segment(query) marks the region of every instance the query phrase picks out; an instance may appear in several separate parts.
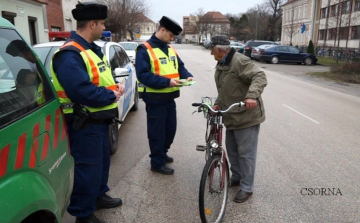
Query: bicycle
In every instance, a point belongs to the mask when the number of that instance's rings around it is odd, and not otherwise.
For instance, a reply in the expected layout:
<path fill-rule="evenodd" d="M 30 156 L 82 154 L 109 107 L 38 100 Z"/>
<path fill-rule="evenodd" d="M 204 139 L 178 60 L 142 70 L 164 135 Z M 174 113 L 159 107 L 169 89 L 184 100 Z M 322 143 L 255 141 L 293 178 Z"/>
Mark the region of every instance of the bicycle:
<path fill-rule="evenodd" d="M 192 106 L 198 107 L 197 112 L 203 112 L 205 117 L 207 120 L 207 124 L 205 138 L 206 145 L 197 145 L 196 150 L 201 151 L 205 151 L 205 158 L 206 162 L 201 177 L 199 191 L 199 210 L 202 223 L 220 223 L 224 217 L 227 203 L 228 194 L 229 172 L 229 167 L 225 149 L 222 144 L 222 133 L 223 129 L 222 114 L 228 112 L 234 107 L 238 106 L 240 107 L 245 106 L 244 102 L 235 103 L 225 110 L 218 110 L 216 111 L 212 109 L 213 101 L 214 100 L 209 97 L 202 98 L 202 103 L 193 103 Z"/>

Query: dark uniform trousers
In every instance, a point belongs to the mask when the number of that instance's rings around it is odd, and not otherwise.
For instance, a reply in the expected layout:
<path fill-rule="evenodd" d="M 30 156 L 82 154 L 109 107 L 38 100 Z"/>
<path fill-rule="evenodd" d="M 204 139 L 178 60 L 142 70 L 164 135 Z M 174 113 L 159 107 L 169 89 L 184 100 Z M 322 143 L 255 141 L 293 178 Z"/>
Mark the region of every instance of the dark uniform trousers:
<path fill-rule="evenodd" d="M 70 203 L 67 210 L 72 215 L 78 217 L 85 217 L 91 214 L 95 211 L 95 206 L 97 197 L 102 195 L 109 190 L 107 183 L 108 182 L 110 162 L 110 148 L 108 136 L 108 124 L 96 125 L 91 124 L 85 128 L 75 131 L 72 127 L 68 125 L 68 130 L 69 134 L 71 155 L 74 157 L 75 163 L 75 179 L 72 193 Z"/>
<path fill-rule="evenodd" d="M 177 124 L 176 115 L 176 104 L 174 99 L 158 101 L 149 99 L 144 93 L 143 99 L 146 105 L 147 119 L 147 130 L 150 149 L 151 166 L 155 168 L 160 168 L 165 166 L 165 159 L 167 155 L 168 150 L 173 142 L 175 136 Z"/>

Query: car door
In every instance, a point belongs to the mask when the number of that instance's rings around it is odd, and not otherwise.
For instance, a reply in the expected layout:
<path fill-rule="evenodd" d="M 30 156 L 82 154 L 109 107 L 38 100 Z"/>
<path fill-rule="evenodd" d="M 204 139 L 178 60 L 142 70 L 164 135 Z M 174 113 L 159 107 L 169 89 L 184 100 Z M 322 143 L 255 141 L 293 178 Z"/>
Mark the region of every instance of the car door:
<path fill-rule="evenodd" d="M 299 49 L 295 47 L 290 46 L 288 47 L 289 51 L 289 59 L 291 62 L 295 62 L 299 63 L 300 62 L 304 62 L 302 61 L 303 59 L 303 55 L 301 54 Z"/>
<path fill-rule="evenodd" d="M 287 46 L 279 46 L 275 48 L 277 52 L 279 59 L 279 61 L 286 62 L 288 62 L 290 58 L 289 57 L 289 51 Z"/>

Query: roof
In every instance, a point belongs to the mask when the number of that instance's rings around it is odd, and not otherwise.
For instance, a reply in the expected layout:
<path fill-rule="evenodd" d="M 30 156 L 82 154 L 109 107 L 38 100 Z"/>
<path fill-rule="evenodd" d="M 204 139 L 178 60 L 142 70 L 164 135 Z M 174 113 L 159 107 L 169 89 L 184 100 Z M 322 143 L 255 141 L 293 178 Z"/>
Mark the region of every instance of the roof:
<path fill-rule="evenodd" d="M 288 0 L 288 1 L 280 6 L 281 7 L 282 7 L 298 0 Z"/>
<path fill-rule="evenodd" d="M 211 23 L 226 23 L 230 24 L 230 22 L 226 16 L 225 16 L 221 13 L 217 11 L 209 11 L 200 19 L 202 22 Z"/>

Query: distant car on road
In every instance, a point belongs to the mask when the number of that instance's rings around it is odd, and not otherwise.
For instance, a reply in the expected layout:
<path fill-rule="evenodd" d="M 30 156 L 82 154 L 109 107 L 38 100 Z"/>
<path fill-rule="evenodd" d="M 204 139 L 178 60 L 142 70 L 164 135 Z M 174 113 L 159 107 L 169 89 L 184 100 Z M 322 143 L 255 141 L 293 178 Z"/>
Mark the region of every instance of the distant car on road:
<path fill-rule="evenodd" d="M 268 62 L 274 64 L 281 62 L 295 63 L 308 65 L 315 64 L 317 61 L 317 57 L 311 54 L 301 52 L 298 48 L 291 46 L 279 45 L 275 45 L 277 46 L 272 46 L 265 49 L 261 49 L 260 52 L 259 60 Z"/>
<path fill-rule="evenodd" d="M 269 47 L 271 47 L 274 45 L 259 45 L 261 46 L 255 47 L 252 48 L 251 57 L 252 58 L 258 61 L 259 60 L 260 52 L 261 49 L 265 49 Z"/>
<path fill-rule="evenodd" d="M 249 42 L 248 40 L 244 46 L 243 54 L 251 58 L 251 56 L 252 48 L 255 47 L 262 45 L 276 44 L 276 43 L 272 41 L 256 40 L 249 40 Z"/>
<path fill-rule="evenodd" d="M 236 50 L 237 52 L 242 53 L 244 48 L 244 44 L 239 42 L 232 42 L 231 41 L 230 46 Z"/>
<path fill-rule="evenodd" d="M 125 92 L 124 96 L 120 98 L 118 102 L 119 120 L 124 120 L 126 116 L 130 110 L 135 111 L 138 109 L 138 103 L 139 99 L 138 94 L 138 90 L 136 82 L 136 74 L 134 65 L 131 62 L 125 51 L 121 45 L 115 42 L 99 41 L 95 41 L 96 45 L 100 46 L 107 59 L 112 71 L 113 76 L 117 81 L 125 86 Z M 34 46 L 34 50 L 50 75 L 50 63 L 53 55 L 56 50 L 60 48 L 66 41 L 57 41 L 51 42 L 38 44 Z M 118 131 L 121 125 L 115 123 L 109 126 L 109 136 L 111 151 L 112 154 L 116 152 L 118 141 Z M 66 39 L 71 34 L 68 32 L 59 32 L 64 34 Z M 118 73 L 125 74 L 121 77 L 115 77 Z"/>
<path fill-rule="evenodd" d="M 124 49 L 130 59 L 133 64 L 135 64 L 136 54 L 136 52 L 135 51 L 139 44 L 138 42 L 119 42 L 119 43 Z"/>

